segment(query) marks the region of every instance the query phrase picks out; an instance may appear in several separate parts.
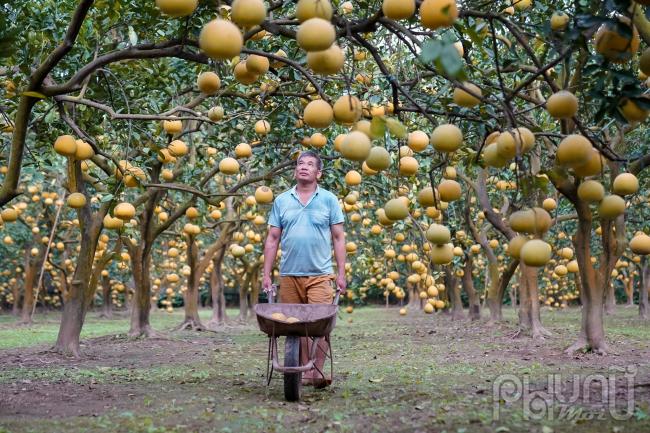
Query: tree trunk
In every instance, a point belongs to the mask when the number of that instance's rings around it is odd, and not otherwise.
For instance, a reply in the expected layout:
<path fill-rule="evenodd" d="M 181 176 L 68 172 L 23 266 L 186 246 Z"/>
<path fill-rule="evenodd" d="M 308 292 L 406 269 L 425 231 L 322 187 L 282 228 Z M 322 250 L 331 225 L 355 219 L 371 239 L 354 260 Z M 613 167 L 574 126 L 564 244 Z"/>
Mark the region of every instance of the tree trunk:
<path fill-rule="evenodd" d="M 406 282 L 409 301 L 406 308 L 413 309 L 419 309 L 420 305 L 418 286 L 418 284 L 413 284 Z"/>
<path fill-rule="evenodd" d="M 454 277 L 452 279 L 453 283 L 449 290 L 450 290 L 450 300 L 452 305 L 451 314 L 451 320 L 460 320 L 464 318 L 463 307 L 461 297 L 461 293 L 460 286 L 458 283 L 458 278 Z"/>
<path fill-rule="evenodd" d="M 626 296 L 626 306 L 628 307 L 632 307 L 633 305 L 634 289 L 634 283 L 635 279 L 631 272 L 630 272 L 628 276 L 628 281 L 624 285 L 625 292 Z"/>
<path fill-rule="evenodd" d="M 650 285 L 650 267 L 645 257 L 643 257 L 643 263 L 639 287 L 639 317 L 647 321 L 648 317 L 648 292 Z"/>
<path fill-rule="evenodd" d="M 151 282 L 150 275 L 151 257 L 149 253 L 144 251 L 142 244 L 134 248 L 132 258 L 132 269 L 134 284 L 134 293 L 131 305 L 131 316 L 130 329 L 128 335 L 131 337 L 139 337 L 143 336 L 148 337 L 156 335 L 150 324 L 150 315 L 151 305 L 150 301 L 151 291 Z"/>
<path fill-rule="evenodd" d="M 552 334 L 542 326 L 541 319 L 539 301 L 538 278 L 538 269 L 533 267 L 527 266 L 522 263 L 520 265 L 520 285 L 519 283 L 520 293 L 519 324 L 520 332 L 530 331 L 531 337 L 535 339 L 543 338 Z"/>
<path fill-rule="evenodd" d="M 16 279 L 13 284 L 12 291 L 13 298 L 12 311 L 12 315 L 17 316 L 20 314 L 20 286 L 19 281 L 16 277 Z"/>
<path fill-rule="evenodd" d="M 210 320 L 207 324 L 208 328 L 214 330 L 226 323 L 227 319 L 226 307 L 222 269 L 222 265 L 226 249 L 225 247 L 219 250 L 215 255 L 212 262 L 213 264 L 210 281 L 212 301 L 212 316 Z"/>
<path fill-rule="evenodd" d="M 112 304 L 111 287 L 110 280 L 109 276 L 101 276 L 102 296 L 103 302 L 102 309 L 102 313 L 99 317 L 112 318 Z"/>
<path fill-rule="evenodd" d="M 472 256 L 468 254 L 465 259 L 464 273 L 462 279 L 462 285 L 468 296 L 469 308 L 469 318 L 473 321 L 480 319 L 480 304 L 474 285 L 472 272 L 473 268 L 473 260 Z"/>
<path fill-rule="evenodd" d="M 31 315 L 35 300 L 34 297 L 34 286 L 37 276 L 37 266 L 34 260 L 28 259 L 24 275 L 24 295 L 21 316 L 21 324 L 25 324 L 28 325 L 32 323 L 32 319 Z"/>
<path fill-rule="evenodd" d="M 84 216 L 81 224 L 82 238 L 80 251 L 77 258 L 77 263 L 67 295 L 67 300 L 64 305 L 62 318 L 57 339 L 53 350 L 63 353 L 70 353 L 75 356 L 79 356 L 79 340 L 86 313 L 95 290 L 89 290 L 91 274 L 95 251 L 102 226 L 103 215 L 98 215 L 90 219 L 88 207 L 81 212 Z"/>
<path fill-rule="evenodd" d="M 499 285 L 500 281 L 498 267 L 497 263 L 488 263 L 489 284 L 486 290 L 487 292 L 486 297 L 488 306 L 490 313 L 490 322 L 499 322 L 503 321 L 502 306 L 502 297 L 499 296 Z"/>
<path fill-rule="evenodd" d="M 198 260 L 198 248 L 194 235 L 187 235 L 187 262 L 190 269 L 190 275 L 188 276 L 187 289 L 184 294 L 184 308 L 185 316 L 183 321 L 176 330 L 189 329 L 199 331 L 208 329 L 201 323 L 199 315 L 198 305 L 200 276 L 198 268 L 197 270 Z"/>
<path fill-rule="evenodd" d="M 615 286 L 613 282 L 607 286 L 605 297 L 605 314 L 610 315 L 614 313 L 616 304 L 615 295 Z"/>

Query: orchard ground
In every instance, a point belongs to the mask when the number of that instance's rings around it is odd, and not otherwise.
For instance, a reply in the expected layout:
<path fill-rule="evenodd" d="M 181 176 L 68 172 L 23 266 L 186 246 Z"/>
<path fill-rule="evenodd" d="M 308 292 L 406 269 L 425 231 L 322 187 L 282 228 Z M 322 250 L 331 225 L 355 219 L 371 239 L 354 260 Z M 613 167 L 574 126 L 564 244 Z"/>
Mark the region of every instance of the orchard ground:
<path fill-rule="evenodd" d="M 267 391 L 264 382 L 267 341 L 254 324 L 233 324 L 216 333 L 171 332 L 182 319 L 182 312 L 153 314 L 153 326 L 166 331 L 162 339 L 130 340 L 123 334 L 129 323 L 125 312 L 117 312 L 113 319 L 101 319 L 91 312 L 82 334 L 82 359 L 66 358 L 46 351 L 55 339 L 60 317 L 58 313 L 39 314 L 33 327 L 17 327 L 12 316 L 0 316 L 0 432 L 212 432 L 265 431 L 302 432 L 463 432 L 527 431 L 547 433 L 553 431 L 592 432 L 650 431 L 650 325 L 638 319 L 636 308 L 618 307 L 614 315 L 606 318 L 606 330 L 614 352 L 605 357 L 593 354 L 564 355 L 563 350 L 574 339 L 579 327 L 579 310 L 543 311 L 544 324 L 555 334 L 543 341 L 512 337 L 516 332 L 516 314 L 511 308 L 505 308 L 507 322 L 491 327 L 485 322 L 451 321 L 446 314 L 426 315 L 416 310 L 400 317 L 396 308 L 371 307 L 356 309 L 352 315 L 341 312 L 333 338 L 335 361 L 335 383 L 327 390 L 304 389 L 301 403 L 285 403 L 280 375 Z M 582 395 L 572 407 L 574 419 L 533 419 L 527 419 L 522 402 L 500 403 L 498 419 L 494 419 L 494 385 L 504 373 L 530 379 L 530 392 L 547 392 L 548 375 L 560 373 L 561 381 L 571 381 L 575 373 L 584 378 L 591 374 L 616 376 L 616 406 L 624 406 L 628 386 L 623 374 L 610 367 L 636 368 L 633 382 L 635 409 L 628 420 L 616 420 L 609 416 L 596 382 L 589 389 L 591 400 Z M 587 419 L 604 412 L 604 419 Z M 200 312 L 207 319 L 210 311 Z"/>

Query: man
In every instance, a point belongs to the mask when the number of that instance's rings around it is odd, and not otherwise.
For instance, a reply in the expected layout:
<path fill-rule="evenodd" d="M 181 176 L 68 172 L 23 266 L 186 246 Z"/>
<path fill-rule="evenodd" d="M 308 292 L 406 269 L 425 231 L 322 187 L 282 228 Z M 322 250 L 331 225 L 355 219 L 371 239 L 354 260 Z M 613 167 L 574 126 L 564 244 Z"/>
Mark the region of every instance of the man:
<path fill-rule="evenodd" d="M 346 253 L 345 246 L 344 217 L 335 195 L 317 185 L 322 173 L 322 161 L 314 151 L 304 151 L 298 158 L 294 174 L 296 184 L 293 188 L 278 195 L 274 201 L 268 222 L 270 226 L 264 249 L 263 287 L 265 291 L 272 290 L 272 280 L 271 275 L 279 243 L 281 247 L 280 280 L 280 303 L 322 304 L 331 303 L 333 293 L 331 283 L 333 276 L 338 290 L 344 296 L 346 289 L 345 267 Z M 331 384 L 331 377 L 324 377 L 314 369 L 303 374 L 303 384 L 323 387 Z M 317 349 L 315 364 L 322 372 L 327 348 L 324 340 Z M 300 352 L 302 366 L 308 362 L 309 338 L 302 338 Z M 332 242 L 337 266 L 337 275 L 334 277 L 332 269 Z"/>

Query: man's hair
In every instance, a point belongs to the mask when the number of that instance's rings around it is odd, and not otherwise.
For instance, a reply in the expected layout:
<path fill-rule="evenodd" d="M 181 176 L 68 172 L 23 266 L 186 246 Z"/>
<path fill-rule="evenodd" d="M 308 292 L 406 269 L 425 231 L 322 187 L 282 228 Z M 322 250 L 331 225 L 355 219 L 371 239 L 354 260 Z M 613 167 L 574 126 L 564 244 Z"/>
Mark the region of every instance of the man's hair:
<path fill-rule="evenodd" d="M 306 157 L 311 157 L 315 159 L 316 159 L 319 172 L 321 170 L 322 170 L 323 163 L 319 155 L 315 151 L 307 150 L 309 151 L 305 151 L 301 152 L 296 162 L 296 164 L 302 159 Z"/>

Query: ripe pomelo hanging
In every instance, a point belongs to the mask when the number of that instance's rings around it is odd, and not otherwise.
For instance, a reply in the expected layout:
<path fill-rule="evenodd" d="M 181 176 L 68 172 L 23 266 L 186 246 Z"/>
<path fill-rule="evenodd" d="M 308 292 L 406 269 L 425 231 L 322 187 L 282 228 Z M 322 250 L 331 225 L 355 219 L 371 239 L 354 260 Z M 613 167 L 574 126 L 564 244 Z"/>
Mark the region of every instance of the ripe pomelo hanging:
<path fill-rule="evenodd" d="M 354 170 L 349 170 L 346 174 L 344 179 L 346 184 L 349 186 L 355 186 L 360 184 L 362 180 L 362 176 L 361 175 L 358 171 Z"/>
<path fill-rule="evenodd" d="M 372 147 L 371 142 L 368 136 L 362 132 L 358 131 L 353 131 L 348 133 L 341 144 L 341 148 L 340 150 L 343 157 L 355 161 L 364 161 L 368 156 Z"/>
<path fill-rule="evenodd" d="M 321 99 L 317 99 L 310 102 L 304 109 L 303 117 L 305 124 L 314 128 L 326 128 L 333 122 L 334 116 L 334 112 L 329 103 Z"/>
<path fill-rule="evenodd" d="M 426 232 L 426 238 L 432 243 L 438 245 L 446 244 L 450 242 L 451 238 L 450 230 L 446 226 L 434 223 L 430 225 Z"/>
<path fill-rule="evenodd" d="M 55 140 L 54 147 L 55 152 L 63 156 L 67 156 L 71 157 L 75 155 L 77 147 L 77 143 L 75 138 L 70 135 L 62 135 Z"/>
<path fill-rule="evenodd" d="M 462 190 L 460 184 L 454 180 L 446 179 L 439 184 L 437 189 L 439 193 L 440 199 L 445 202 L 451 202 L 460 199 L 462 194 Z"/>
<path fill-rule="evenodd" d="M 197 86 L 201 92 L 207 95 L 213 95 L 219 90 L 221 86 L 221 82 L 219 76 L 215 73 L 210 71 L 208 72 L 203 72 L 198 76 L 197 81 Z"/>
<path fill-rule="evenodd" d="M 246 62 L 246 68 L 249 72 L 259 76 L 265 74 L 269 70 L 270 64 L 268 58 L 260 55 L 252 54 L 247 57 Z"/>
<path fill-rule="evenodd" d="M 630 25 L 630 21 L 628 17 L 618 17 L 619 24 L 609 22 L 602 25 L 597 31 L 594 39 L 596 51 L 608 60 L 615 63 L 623 63 L 631 59 L 638 50 L 640 43 L 639 33 L 634 25 Z M 630 30 L 625 34 L 620 32 L 618 26 L 626 27 Z"/>
<path fill-rule="evenodd" d="M 459 87 L 456 87 L 453 92 L 453 99 L 456 104 L 463 107 L 472 108 L 480 103 L 480 97 L 482 97 L 482 92 L 480 88 L 476 85 L 472 83 L 468 82 L 462 82 L 464 87 L 469 90 L 469 92 Z"/>
<path fill-rule="evenodd" d="M 134 206 L 130 203 L 126 202 L 122 202 L 115 206 L 113 213 L 114 217 L 118 218 L 124 221 L 127 221 L 134 217 L 136 211 Z"/>
<path fill-rule="evenodd" d="M 395 20 L 407 19 L 413 16 L 415 12 L 416 6 L 415 0 L 383 0 L 382 7 L 383 14 L 388 18 Z"/>
<path fill-rule="evenodd" d="M 226 157 L 219 162 L 219 169 L 221 173 L 229 175 L 236 174 L 239 172 L 239 162 L 235 159 L 230 157 Z"/>
<path fill-rule="evenodd" d="M 602 218 L 609 219 L 613 219 L 624 213 L 625 209 L 625 200 L 618 195 L 612 194 L 604 197 L 599 206 L 599 214 Z"/>
<path fill-rule="evenodd" d="M 232 2 L 231 13 L 231 20 L 243 28 L 252 27 L 260 24 L 265 20 L 267 12 L 266 6 L 263 0 L 235 0 Z"/>
<path fill-rule="evenodd" d="M 338 73 L 343 68 L 345 59 L 344 53 L 338 45 L 334 43 L 328 49 L 321 51 L 312 51 L 307 53 L 307 64 L 315 73 L 323 75 L 330 75 Z"/>
<path fill-rule="evenodd" d="M 643 122 L 647 118 L 650 113 L 650 111 L 643 108 L 633 100 L 628 98 L 624 98 L 618 108 L 621 113 L 625 119 L 629 122 Z"/>
<path fill-rule="evenodd" d="M 179 133 L 182 131 L 182 121 L 180 120 L 165 120 L 161 123 L 163 124 L 163 128 L 167 134 L 171 134 L 171 135 Z"/>
<path fill-rule="evenodd" d="M 453 260 L 454 254 L 454 248 L 452 243 L 448 243 L 441 245 L 433 245 L 429 252 L 429 256 L 434 264 L 442 265 L 449 264 Z"/>
<path fill-rule="evenodd" d="M 248 70 L 246 66 L 246 61 L 241 61 L 234 67 L 233 74 L 235 79 L 241 83 L 246 85 L 251 84 L 258 80 L 258 75 Z"/>
<path fill-rule="evenodd" d="M 76 145 L 77 143 L 75 154 L 75 159 L 78 160 L 83 161 L 91 159 L 95 154 L 94 150 L 90 144 L 82 140 L 76 140 Z"/>
<path fill-rule="evenodd" d="M 578 100 L 574 94 L 566 90 L 562 90 L 555 93 L 548 98 L 546 102 L 546 106 L 547 110 L 551 116 L 557 119 L 567 119 L 573 117 L 577 113 L 578 107 Z"/>
<path fill-rule="evenodd" d="M 257 203 L 262 204 L 268 204 L 272 202 L 273 200 L 273 192 L 269 187 L 265 186 L 261 186 L 256 189 L 255 194 L 255 198 Z"/>
<path fill-rule="evenodd" d="M 646 234 L 642 232 L 637 234 L 630 240 L 629 244 L 630 248 L 635 254 L 646 255 L 650 254 L 650 236 L 646 235 Z"/>
<path fill-rule="evenodd" d="M 592 147 L 588 154 L 587 161 L 583 164 L 579 166 L 573 168 L 574 173 L 579 177 L 583 177 L 594 176 L 602 173 L 604 169 L 605 159 L 598 150 Z"/>
<path fill-rule="evenodd" d="M 420 21 L 423 26 L 429 29 L 434 30 L 441 27 L 449 27 L 454 23 L 458 16 L 458 11 L 455 0 L 424 0 L 421 4 L 419 9 L 420 15 Z"/>
<path fill-rule="evenodd" d="M 251 146 L 247 143 L 239 143 L 235 148 L 235 156 L 238 158 L 246 158 L 252 156 L 252 150 Z"/>
<path fill-rule="evenodd" d="M 520 253 L 523 246 L 528 240 L 527 236 L 517 235 L 510 240 L 508 244 L 508 249 L 507 251 L 510 256 L 518 260 L 520 259 Z"/>
<path fill-rule="evenodd" d="M 361 117 L 362 113 L 362 108 L 361 103 L 357 97 L 350 95 L 343 95 L 337 99 L 333 107 L 334 113 L 334 117 L 337 123 L 344 124 L 351 124 L 358 121 Z"/>
<path fill-rule="evenodd" d="M 371 148 L 371 149 L 365 161 L 367 167 L 375 171 L 383 170 L 389 168 L 392 161 L 390 154 L 384 147 L 379 146 L 375 146 Z"/>
<path fill-rule="evenodd" d="M 178 157 L 182 157 L 188 153 L 188 147 L 183 141 L 179 140 L 174 140 L 169 144 L 167 148 L 172 156 Z"/>
<path fill-rule="evenodd" d="M 429 136 L 425 132 L 418 130 L 408 133 L 407 144 L 412 150 L 416 152 L 420 152 L 426 149 L 429 144 Z"/>
<path fill-rule="evenodd" d="M 216 121 L 214 122 L 221 120 L 224 116 L 224 111 L 223 107 L 219 106 L 218 106 L 211 108 L 208 112 L 208 118 L 212 121 Z"/>
<path fill-rule="evenodd" d="M 587 162 L 591 152 L 592 146 L 588 139 L 581 135 L 575 134 L 571 134 L 563 139 L 558 146 L 556 154 L 557 162 L 561 165 L 572 167 L 578 167 L 585 164 Z"/>
<path fill-rule="evenodd" d="M 417 198 L 418 203 L 423 207 L 427 207 L 434 206 L 435 202 L 434 191 L 432 187 L 429 186 L 424 188 L 418 193 Z"/>
<path fill-rule="evenodd" d="M 243 37 L 240 30 L 236 25 L 229 21 L 221 19 L 216 19 L 211 21 L 203 27 L 199 36 L 199 48 L 209 57 L 215 59 L 229 60 L 239 55 L 243 46 Z"/>
<path fill-rule="evenodd" d="M 81 208 L 85 206 L 87 201 L 85 195 L 83 194 L 78 192 L 74 192 L 69 195 L 66 200 L 69 207 L 76 209 Z"/>
<path fill-rule="evenodd" d="M 321 18 L 329 21 L 332 18 L 333 10 L 332 6 L 329 0 L 299 0 L 296 6 L 296 17 L 301 23 L 312 18 Z"/>
<path fill-rule="evenodd" d="M 327 20 L 320 18 L 310 18 L 300 25 L 296 34 L 296 39 L 301 48 L 308 52 L 315 51 L 322 51 L 328 49 L 334 42 L 336 38 L 336 32 L 334 26 Z"/>
<path fill-rule="evenodd" d="M 463 135 L 461 130 L 456 126 L 452 124 L 444 124 L 435 128 L 430 137 L 430 142 L 435 149 L 441 152 L 454 152 L 463 144 Z"/>
<path fill-rule="evenodd" d="M 198 6 L 198 0 L 156 0 L 156 5 L 161 11 L 164 14 L 174 18 L 187 16 L 192 14 Z"/>
<path fill-rule="evenodd" d="M 414 158 L 410 156 L 405 156 L 400 158 L 399 165 L 399 174 L 406 176 L 411 176 L 416 174 L 418 170 L 419 166 L 418 161 Z"/>
<path fill-rule="evenodd" d="M 551 258 L 552 250 L 550 245 L 544 241 L 539 239 L 533 239 L 526 242 L 521 249 L 520 253 L 521 261 L 528 266 L 535 267 L 540 267 L 546 265 Z"/>
<path fill-rule="evenodd" d="M 639 188 L 639 182 L 637 178 L 634 174 L 630 173 L 621 173 L 614 179 L 612 187 L 612 191 L 616 194 L 622 196 L 633 194 L 637 192 Z"/>
<path fill-rule="evenodd" d="M 271 126 L 269 122 L 266 120 L 258 120 L 255 124 L 254 129 L 257 135 L 264 135 L 268 134 L 271 130 Z"/>
<path fill-rule="evenodd" d="M 409 214 L 409 210 L 407 206 L 404 201 L 399 198 L 388 200 L 388 202 L 384 205 L 385 216 L 389 219 L 393 221 L 402 220 L 406 218 Z"/>

